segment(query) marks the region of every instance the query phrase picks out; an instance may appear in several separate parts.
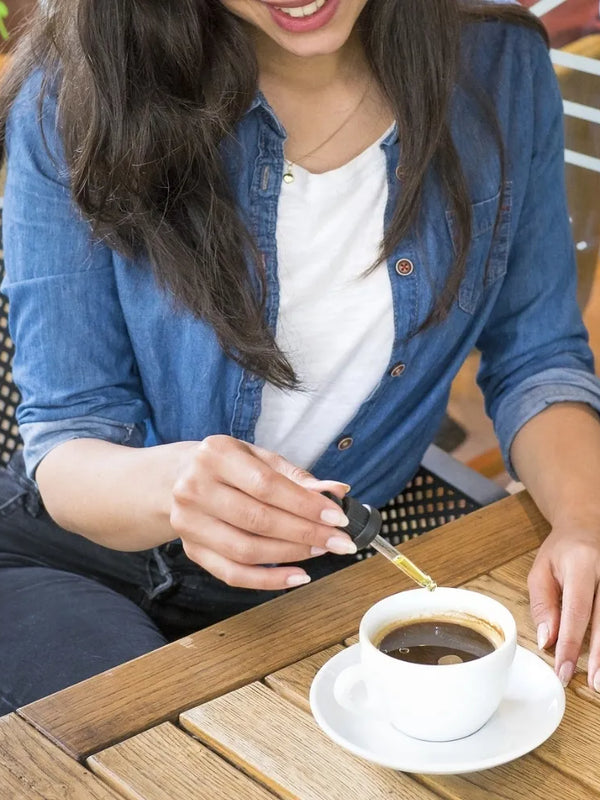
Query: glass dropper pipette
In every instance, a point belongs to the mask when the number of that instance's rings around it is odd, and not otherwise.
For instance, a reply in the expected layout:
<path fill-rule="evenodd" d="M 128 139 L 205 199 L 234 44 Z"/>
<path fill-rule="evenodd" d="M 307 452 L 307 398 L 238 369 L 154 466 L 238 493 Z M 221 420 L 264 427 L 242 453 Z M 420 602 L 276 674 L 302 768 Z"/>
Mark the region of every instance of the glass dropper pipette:
<path fill-rule="evenodd" d="M 408 576 L 421 586 L 431 591 L 436 589 L 437 585 L 433 579 L 425 573 L 382 536 L 378 535 L 370 542 L 370 546 L 383 555 Z"/>
<path fill-rule="evenodd" d="M 328 492 L 323 493 L 342 508 L 349 520 L 349 525 L 341 529 L 351 537 L 359 550 L 369 545 L 383 555 L 402 571 L 419 585 L 431 591 L 437 589 L 437 584 L 430 576 L 425 573 L 388 541 L 380 535 L 382 520 L 380 512 L 348 495 L 341 500 Z"/>

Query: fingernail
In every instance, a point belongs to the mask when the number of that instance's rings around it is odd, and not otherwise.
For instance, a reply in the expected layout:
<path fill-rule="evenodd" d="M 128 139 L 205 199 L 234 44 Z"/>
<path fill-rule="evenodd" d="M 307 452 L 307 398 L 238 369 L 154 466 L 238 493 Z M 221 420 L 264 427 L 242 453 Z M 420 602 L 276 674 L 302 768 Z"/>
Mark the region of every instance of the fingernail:
<path fill-rule="evenodd" d="M 288 577 L 286 581 L 286 585 L 291 587 L 299 586 L 308 583 L 311 579 L 308 574 L 293 574 Z"/>
<path fill-rule="evenodd" d="M 346 515 L 340 509 L 326 508 L 321 513 L 320 517 L 323 522 L 339 527 L 345 527 L 349 525 L 349 521 Z"/>
<path fill-rule="evenodd" d="M 328 551 L 327 550 L 326 548 L 316 547 L 311 547 L 310 552 L 311 555 L 315 556 L 319 556 L 324 554 Z"/>
<path fill-rule="evenodd" d="M 596 692 L 600 692 L 600 670 L 597 670 L 595 674 L 593 680 L 593 685 L 594 689 Z"/>
<path fill-rule="evenodd" d="M 353 554 L 357 552 L 357 547 L 349 538 L 334 536 L 328 539 L 326 543 L 327 549 L 331 552 L 342 555 L 347 554 Z"/>
<path fill-rule="evenodd" d="M 562 664 L 559 670 L 558 675 L 559 679 L 564 687 L 566 687 L 572 678 L 575 670 L 575 665 L 571 662 L 567 661 Z"/>
<path fill-rule="evenodd" d="M 348 484 L 342 483 L 341 485 L 345 488 L 346 492 L 346 494 L 350 492 L 351 490 L 351 486 Z"/>
<path fill-rule="evenodd" d="M 546 647 L 549 637 L 549 630 L 548 625 L 544 622 L 543 622 L 537 626 L 537 641 L 538 647 L 541 651 Z"/>

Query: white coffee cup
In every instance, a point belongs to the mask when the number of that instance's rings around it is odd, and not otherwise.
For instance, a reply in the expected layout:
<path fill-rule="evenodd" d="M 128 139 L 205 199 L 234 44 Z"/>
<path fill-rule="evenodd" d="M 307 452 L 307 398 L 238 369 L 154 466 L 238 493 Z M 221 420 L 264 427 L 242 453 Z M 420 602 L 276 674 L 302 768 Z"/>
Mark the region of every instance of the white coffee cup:
<path fill-rule="evenodd" d="M 483 726 L 498 708 L 505 691 L 510 668 L 516 651 L 516 625 L 512 614 L 499 602 L 483 594 L 468 590 L 441 587 L 432 592 L 422 589 L 406 591 L 387 597 L 371 607 L 362 618 L 359 631 L 360 663 L 349 667 L 337 676 L 334 686 L 334 698 L 345 708 L 358 714 L 380 718 L 411 737 L 431 741 L 447 741 L 468 736 Z M 491 653 L 471 661 L 442 665 L 418 664 L 396 659 L 378 649 L 381 632 L 395 623 L 433 618 L 468 624 L 474 619 L 484 623 L 483 632 L 489 631 L 496 647 Z"/>

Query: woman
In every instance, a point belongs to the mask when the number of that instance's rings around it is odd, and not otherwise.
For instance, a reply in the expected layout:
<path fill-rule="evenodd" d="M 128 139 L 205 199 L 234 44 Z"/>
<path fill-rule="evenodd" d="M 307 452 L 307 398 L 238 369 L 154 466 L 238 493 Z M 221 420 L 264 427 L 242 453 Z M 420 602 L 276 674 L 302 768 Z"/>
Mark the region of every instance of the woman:
<path fill-rule="evenodd" d="M 354 551 L 339 510 L 321 491 L 352 492 L 365 502 L 381 506 L 409 480 L 443 415 L 452 378 L 474 345 L 484 353 L 480 379 L 508 464 L 528 487 L 553 527 L 530 574 L 531 602 L 542 648 L 557 641 L 556 670 L 567 684 L 591 616 L 590 684 L 600 689 L 600 604 L 593 598 L 600 574 L 600 424 L 600 391 L 575 298 L 575 274 L 563 188 L 561 105 L 542 35 L 532 17 L 518 7 L 457 4 L 457 0 L 221 0 L 169 0 L 152 4 L 129 0 L 79 0 L 76 4 L 55 0 L 36 22 L 3 87 L 8 173 L 5 201 L 5 252 L 15 354 L 14 375 L 24 397 L 19 412 L 27 475 L 18 461 L 5 476 L 0 581 L 0 691 L 6 711 L 331 570 L 334 558 Z"/>

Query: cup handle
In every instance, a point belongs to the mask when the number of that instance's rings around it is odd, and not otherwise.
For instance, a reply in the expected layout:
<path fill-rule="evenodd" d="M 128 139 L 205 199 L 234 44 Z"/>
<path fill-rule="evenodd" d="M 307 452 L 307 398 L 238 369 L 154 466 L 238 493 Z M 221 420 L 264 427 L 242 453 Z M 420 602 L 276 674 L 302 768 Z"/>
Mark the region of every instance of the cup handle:
<path fill-rule="evenodd" d="M 363 673 L 361 664 L 356 664 L 348 667 L 338 674 L 335 680 L 333 688 L 334 698 L 339 705 L 346 710 L 355 713 L 374 712 L 375 708 L 371 702 L 369 702 L 366 688 L 363 677 Z"/>

